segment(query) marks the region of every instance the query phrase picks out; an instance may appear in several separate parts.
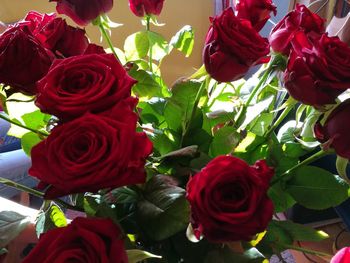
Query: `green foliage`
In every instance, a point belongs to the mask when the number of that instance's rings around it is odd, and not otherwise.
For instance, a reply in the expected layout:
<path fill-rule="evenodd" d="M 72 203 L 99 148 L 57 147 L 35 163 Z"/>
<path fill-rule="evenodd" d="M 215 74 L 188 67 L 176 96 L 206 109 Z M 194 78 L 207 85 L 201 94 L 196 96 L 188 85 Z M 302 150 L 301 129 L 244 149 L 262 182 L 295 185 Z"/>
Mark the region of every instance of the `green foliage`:
<path fill-rule="evenodd" d="M 137 203 L 137 219 L 142 229 L 149 238 L 158 241 L 166 239 L 186 228 L 189 222 L 189 206 L 185 198 L 185 190 L 177 186 L 174 180 L 169 176 L 157 175 L 147 182 L 142 193 L 143 198 Z M 164 222 L 168 222 L 165 225 Z"/>
<path fill-rule="evenodd" d="M 141 31 L 136 33 L 135 33 L 127 37 L 124 44 L 124 48 L 125 54 L 127 61 L 132 61 L 136 60 L 141 59 L 147 56 L 150 46 L 148 38 L 148 34 L 147 31 Z"/>
<path fill-rule="evenodd" d="M 274 206 L 274 209 L 276 213 L 286 211 L 287 209 L 292 207 L 296 202 L 291 195 L 287 192 L 283 188 L 280 182 L 277 182 L 269 188 L 268 193 L 269 199 L 270 197 L 273 202 Z"/>
<path fill-rule="evenodd" d="M 214 136 L 213 140 L 210 146 L 210 154 L 213 158 L 219 155 L 224 155 L 229 153 L 233 151 L 236 146 L 238 145 L 241 135 L 237 132 L 235 128 L 231 126 L 227 126 L 220 128 L 214 135 Z"/>
<path fill-rule="evenodd" d="M 143 99 L 149 99 L 153 97 L 157 97 L 162 96 L 162 88 L 159 84 L 155 79 L 153 74 L 144 70 L 134 68 L 133 69 L 129 71 L 130 76 L 137 80 L 138 82 L 133 86 L 132 91 L 138 98 Z"/>
<path fill-rule="evenodd" d="M 161 258 L 161 256 L 158 256 L 153 254 L 146 251 L 141 250 L 137 249 L 132 249 L 130 250 L 126 250 L 126 251 L 128 258 L 128 262 L 131 263 L 135 263 L 142 262 L 147 259 L 152 258 Z"/>
<path fill-rule="evenodd" d="M 21 139 L 21 145 L 24 152 L 29 156 L 30 156 L 32 147 L 33 147 L 37 144 L 42 141 L 42 138 L 39 137 L 38 134 L 37 134 L 33 132 L 28 132 L 24 134 Z"/>
<path fill-rule="evenodd" d="M 226 263 L 230 262 L 245 263 L 265 263 L 269 261 L 255 248 L 252 248 L 246 251 L 242 254 L 234 253 L 233 251 L 226 247 L 218 249 L 209 252 L 206 259 L 204 263 Z"/>
<path fill-rule="evenodd" d="M 170 42 L 170 46 L 175 48 L 184 53 L 187 58 L 192 52 L 194 44 L 194 32 L 191 26 L 187 25 L 186 25 L 176 33 L 172 38 Z"/>
<path fill-rule="evenodd" d="M 318 167 L 308 166 L 302 166 L 292 172 L 292 176 L 286 183 L 286 190 L 296 201 L 307 208 L 316 209 L 326 209 L 338 205 L 347 199 L 349 195 L 349 188 L 345 181 L 338 176 Z"/>
<path fill-rule="evenodd" d="M 45 201 L 43 209 L 41 209 L 36 219 L 36 231 L 38 238 L 43 233 L 47 232 L 48 230 L 53 229 L 59 227 L 64 227 L 67 225 L 67 221 L 65 217 L 64 213 L 59 206 L 58 206 L 53 202 Z"/>

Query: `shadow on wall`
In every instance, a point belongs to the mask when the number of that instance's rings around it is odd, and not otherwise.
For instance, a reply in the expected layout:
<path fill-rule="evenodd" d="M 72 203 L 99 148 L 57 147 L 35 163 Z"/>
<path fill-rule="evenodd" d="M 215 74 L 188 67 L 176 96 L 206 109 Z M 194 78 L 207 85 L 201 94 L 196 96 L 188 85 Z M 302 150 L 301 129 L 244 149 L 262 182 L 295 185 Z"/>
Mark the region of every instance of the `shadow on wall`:
<path fill-rule="evenodd" d="M 176 51 L 171 55 L 165 59 L 162 65 L 162 71 L 165 82 L 169 85 L 179 77 L 186 76 L 194 72 L 194 68 L 199 68 L 203 62 L 201 56 L 205 35 L 209 26 L 209 16 L 213 16 L 214 4 L 213 0 L 166 0 L 164 6 L 163 10 L 158 20 L 162 23 L 166 23 L 166 27 L 152 28 L 157 32 L 161 34 L 168 40 L 181 28 L 185 25 L 191 25 L 195 31 L 195 46 L 192 54 L 188 59 Z M 112 21 L 124 24 L 124 26 L 112 30 L 112 39 L 115 46 L 122 49 L 125 38 L 129 35 L 143 29 L 139 18 L 134 16 L 129 9 L 127 0 L 115 1 L 113 10 L 108 14 Z M 36 10 L 40 12 L 55 12 L 55 3 L 50 3 L 44 0 L 1 0 L 0 17 L 0 21 L 7 23 L 14 22 L 24 17 L 27 12 L 31 10 Z M 100 38 L 99 33 L 97 29 L 90 26 L 86 29 L 89 37 L 93 42 L 98 43 Z"/>

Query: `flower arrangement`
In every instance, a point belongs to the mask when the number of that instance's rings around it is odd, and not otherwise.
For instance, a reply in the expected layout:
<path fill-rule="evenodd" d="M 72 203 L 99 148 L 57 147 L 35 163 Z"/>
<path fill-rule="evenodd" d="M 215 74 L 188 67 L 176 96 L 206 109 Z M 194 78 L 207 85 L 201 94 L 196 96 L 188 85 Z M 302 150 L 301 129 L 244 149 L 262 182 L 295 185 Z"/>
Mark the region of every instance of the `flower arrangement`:
<path fill-rule="evenodd" d="M 350 113 L 350 102 L 346 91 L 350 86 L 350 48 L 337 37 L 329 37 L 325 31 L 324 20 L 300 4 L 273 28 L 268 40 L 258 33 L 277 9 L 271 0 L 241 0 L 235 6 L 210 19 L 211 24 L 203 48 L 203 66 L 190 76 L 180 79 L 168 88 L 161 75 L 161 61 L 176 48 L 189 57 L 193 48 L 194 34 L 191 26 L 184 26 L 169 42 L 156 32 L 157 18 L 166 4 L 163 0 L 129 0 L 130 9 L 145 24 L 145 30 L 129 35 L 123 51 L 113 46 L 109 32 L 115 24 L 105 15 L 113 7 L 113 0 L 54 0 L 58 13 L 68 16 L 81 27 L 91 23 L 99 28 L 109 47 L 109 54 L 100 46 L 90 42 L 82 28 L 72 26 L 55 14 L 43 14 L 33 11 L 22 20 L 11 26 L 0 36 L 0 63 L 1 103 L 6 114 L 0 116 L 12 123 L 11 134 L 21 138 L 23 150 L 31 156 L 32 164 L 28 174 L 39 180 L 38 190 L 31 189 L 0 177 L 0 182 L 41 197 L 44 201 L 35 226 L 40 240 L 23 262 L 154 262 L 262 262 L 289 248 L 327 257 L 324 252 L 308 250 L 295 245 L 295 241 L 319 241 L 327 238 L 327 234 L 288 220 L 279 220 L 277 215 L 298 203 L 307 208 L 324 209 L 340 204 L 348 198 L 349 188 L 345 169 L 350 155 L 347 117 Z M 329 154 L 337 154 L 337 175 L 312 165 L 313 161 Z M 64 212 L 66 208 L 81 211 L 85 215 L 67 223 Z M 247 80 L 243 79 L 251 68 L 261 64 L 260 70 Z M 26 110 L 18 116 L 18 104 Z"/>

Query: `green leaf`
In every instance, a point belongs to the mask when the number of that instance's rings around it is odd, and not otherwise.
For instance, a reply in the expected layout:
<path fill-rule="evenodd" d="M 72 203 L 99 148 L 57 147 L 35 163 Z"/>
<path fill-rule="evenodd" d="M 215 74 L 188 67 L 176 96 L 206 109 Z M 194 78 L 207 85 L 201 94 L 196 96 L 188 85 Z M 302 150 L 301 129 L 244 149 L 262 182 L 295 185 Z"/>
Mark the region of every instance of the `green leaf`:
<path fill-rule="evenodd" d="M 147 182 L 143 194 L 144 198 L 139 201 L 137 205 L 137 219 L 139 220 L 139 224 L 147 235 L 152 239 L 158 241 L 166 239 L 180 231 L 186 229 L 189 222 L 189 215 L 190 209 L 185 197 L 185 190 L 177 186 L 174 181 L 170 176 L 157 175 Z"/>
<path fill-rule="evenodd" d="M 126 250 L 126 251 L 128 258 L 128 262 L 131 263 L 137 263 L 145 260 L 149 258 L 162 258 L 161 256 L 155 255 L 150 253 L 146 251 L 136 249 L 132 249 L 130 250 Z"/>
<path fill-rule="evenodd" d="M 275 212 L 277 213 L 285 211 L 289 208 L 293 206 L 296 202 L 289 193 L 284 190 L 279 182 L 271 186 L 268 191 L 268 195 L 273 202 Z"/>
<path fill-rule="evenodd" d="M 32 147 L 33 147 L 37 144 L 43 140 L 35 133 L 33 132 L 28 132 L 22 136 L 21 143 L 22 148 L 27 155 L 29 156 L 31 155 L 31 151 Z"/>
<path fill-rule="evenodd" d="M 238 144 L 241 136 L 240 135 L 236 130 L 236 129 L 231 126 L 227 126 L 220 128 L 215 134 L 212 142 L 210 146 L 210 154 L 213 158 L 219 155 L 224 155 L 229 153 L 233 151 L 234 149 Z"/>
<path fill-rule="evenodd" d="M 152 59 L 159 61 L 165 56 L 168 54 L 168 44 L 166 40 L 159 34 L 155 32 L 149 31 L 146 33 L 148 34 L 149 46 L 151 48 L 152 52 Z"/>
<path fill-rule="evenodd" d="M 191 116 L 192 110 L 194 106 L 194 102 L 198 91 L 202 83 L 197 81 L 191 80 L 187 81 L 180 81 L 176 83 L 172 89 L 172 96 L 168 100 L 165 107 L 164 114 L 165 119 L 168 124 L 169 128 L 181 134 L 182 134 L 182 130 L 188 122 Z"/>
<path fill-rule="evenodd" d="M 187 25 L 186 25 L 176 33 L 172 38 L 170 42 L 170 45 L 175 48 L 184 53 L 187 58 L 192 52 L 194 44 L 194 32 L 191 26 Z"/>
<path fill-rule="evenodd" d="M 291 236 L 294 241 L 304 241 L 317 242 L 329 238 L 328 234 L 322 231 L 313 229 L 313 228 L 304 225 L 298 224 L 288 220 L 284 221 L 279 221 L 273 220 L 269 223 L 274 225 L 276 225 L 274 226 L 284 229 Z"/>
<path fill-rule="evenodd" d="M 44 209 L 40 210 L 35 223 L 36 227 L 36 231 L 38 238 L 43 233 L 47 232 L 48 230 L 53 229 L 59 227 L 63 227 L 67 226 L 67 221 L 64 213 L 59 206 L 58 206 L 53 202 L 48 202 L 44 203 Z"/>
<path fill-rule="evenodd" d="M 127 187 L 119 187 L 121 188 L 117 188 L 110 191 L 106 194 L 102 196 L 102 201 L 108 203 L 123 204 L 134 203 L 138 200 L 139 196 L 138 193 L 131 189 Z"/>
<path fill-rule="evenodd" d="M 147 99 L 158 96 L 162 96 L 162 92 L 161 87 L 158 83 L 153 77 L 152 73 L 150 73 L 144 70 L 136 70 L 134 67 L 133 69 L 129 71 L 129 75 L 138 81 L 134 86 L 133 85 L 132 91 L 138 98 Z"/>
<path fill-rule="evenodd" d="M 136 33 L 135 33 L 127 37 L 125 41 L 124 46 L 125 55 L 128 61 L 138 60 L 147 56 L 150 46 L 147 31 L 141 31 Z"/>
<path fill-rule="evenodd" d="M 13 211 L 1 211 L 0 214 L 0 248 L 4 248 L 8 244 L 22 232 L 30 222 L 30 218 L 17 213 Z"/>
<path fill-rule="evenodd" d="M 249 131 L 254 133 L 260 136 L 264 136 L 264 135 L 267 131 L 269 127 L 272 123 L 274 118 L 274 114 L 272 113 L 267 113 L 263 112 L 265 113 L 261 113 L 259 117 L 254 120 L 256 121 L 251 122 L 248 129 L 249 129 Z"/>
<path fill-rule="evenodd" d="M 336 168 L 339 175 L 340 176 L 349 184 L 350 184 L 350 181 L 347 175 L 347 171 L 346 173 L 347 167 L 349 160 L 340 156 L 337 155 L 336 164 Z"/>
<path fill-rule="evenodd" d="M 287 157 L 294 158 L 298 158 L 306 154 L 307 152 L 303 147 L 301 144 L 292 142 L 288 142 L 284 144 L 283 143 L 282 148 L 284 153 Z"/>
<path fill-rule="evenodd" d="M 286 182 L 286 190 L 296 201 L 307 208 L 314 209 L 326 209 L 330 207 L 337 206 L 348 198 L 348 194 L 349 188 L 345 181 L 338 176 L 318 167 L 308 166 L 303 166 L 292 172 L 292 175 L 290 180 Z"/>

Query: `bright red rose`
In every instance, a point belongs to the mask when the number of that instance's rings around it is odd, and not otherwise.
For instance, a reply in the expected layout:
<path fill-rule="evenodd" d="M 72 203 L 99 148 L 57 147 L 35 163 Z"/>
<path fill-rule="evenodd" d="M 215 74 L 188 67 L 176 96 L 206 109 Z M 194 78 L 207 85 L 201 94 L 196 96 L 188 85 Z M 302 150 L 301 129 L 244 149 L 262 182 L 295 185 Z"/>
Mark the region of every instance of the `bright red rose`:
<path fill-rule="evenodd" d="M 55 61 L 46 76 L 38 82 L 38 95 L 36 100 L 36 104 L 42 111 L 56 116 L 62 121 L 70 120 L 78 117 L 82 115 L 86 112 L 99 113 L 107 110 L 120 101 L 130 96 L 131 92 L 131 88 L 136 81 L 129 76 L 121 64 L 115 58 L 113 54 L 89 54 L 77 56 Z"/>
<path fill-rule="evenodd" d="M 346 263 L 350 262 L 350 247 L 345 247 L 343 248 L 337 252 L 335 256 L 331 259 L 330 263 Z"/>
<path fill-rule="evenodd" d="M 52 62 L 53 57 L 50 56 L 42 45 L 29 33 L 18 27 L 11 27 L 0 36 L 0 82 L 11 87 L 13 92 L 21 92 L 28 95 L 32 95 L 36 94 L 36 82 L 46 74 Z"/>
<path fill-rule="evenodd" d="M 227 8 L 221 15 L 211 19 L 212 24 L 207 34 L 203 54 L 203 60 L 207 71 L 211 77 L 220 82 L 228 82 L 236 80 L 244 76 L 251 66 L 256 64 L 269 53 L 269 47 L 267 39 L 261 37 L 253 27 L 249 21 L 244 19 L 240 19 L 235 16 L 232 8 Z"/>
<path fill-rule="evenodd" d="M 273 4 L 272 0 L 240 0 L 238 4 L 236 5 L 237 15 L 238 18 L 246 19 L 250 21 L 255 29 L 259 31 L 263 28 L 266 23 L 270 18 L 270 13 L 273 12 L 275 16 L 277 14 L 277 10 L 275 5 Z"/>
<path fill-rule="evenodd" d="M 317 140 L 327 145 L 327 147 L 333 148 L 338 155 L 345 158 L 350 159 L 350 139 L 349 135 L 350 125 L 349 121 L 350 111 L 350 98 L 337 106 L 331 113 L 327 118 L 323 125 L 319 122 L 316 123 L 314 127 L 314 133 Z"/>
<path fill-rule="evenodd" d="M 164 0 L 129 0 L 129 6 L 131 10 L 136 16 L 143 17 L 146 15 L 158 15 L 161 13 L 163 6 Z"/>
<path fill-rule="evenodd" d="M 238 158 L 230 156 L 219 156 L 214 159 L 196 175 L 191 178 L 187 186 L 187 198 L 191 206 L 191 223 L 197 238 L 202 235 L 210 241 L 215 242 L 226 242 L 242 240 L 250 240 L 256 234 L 265 230 L 272 217 L 274 209 L 272 201 L 268 198 L 267 193 L 269 186 L 269 182 L 274 174 L 274 170 L 266 165 L 266 162 L 262 160 L 256 162 L 253 166 L 249 166 L 246 162 Z"/>
<path fill-rule="evenodd" d="M 297 4 L 296 9 L 288 13 L 273 29 L 269 37 L 269 41 L 272 49 L 276 52 L 281 53 L 285 55 L 289 55 L 291 46 L 291 42 L 296 32 L 302 31 L 310 36 L 314 35 L 318 35 L 325 32 L 324 21 L 321 17 L 316 14 L 311 12 L 306 6 Z"/>
<path fill-rule="evenodd" d="M 104 14 L 108 12 L 112 9 L 113 5 L 113 0 L 48 0 L 51 2 L 57 2 L 56 10 L 60 14 L 64 14 L 71 18 L 74 22 L 81 26 L 85 26 L 95 19 L 100 15 Z"/>
<path fill-rule="evenodd" d="M 46 191 L 45 198 L 52 199 L 69 194 L 87 192 L 96 192 L 101 189 L 108 188 L 114 188 L 126 185 L 144 183 L 146 178 L 144 167 L 146 158 L 152 151 L 152 144 L 145 133 L 136 132 L 137 115 L 133 111 L 138 99 L 130 97 L 116 105 L 111 110 L 98 116 L 88 113 L 70 122 L 55 127 L 50 135 L 43 141 L 33 147 L 31 152 L 32 166 L 28 173 L 41 181 L 40 185 L 50 185 Z"/>
<path fill-rule="evenodd" d="M 335 103 L 336 97 L 350 87 L 350 48 L 337 37 L 328 37 L 325 33 L 317 39 L 310 40 L 304 32 L 297 32 L 292 42 L 293 47 L 289 58 L 287 68 L 284 74 L 284 82 L 286 88 L 291 96 L 305 104 L 316 106 Z"/>
<path fill-rule="evenodd" d="M 127 263 L 128 259 L 126 253 L 123 240 L 122 231 L 109 219 L 85 218 L 75 218 L 68 226 L 50 230 L 41 236 L 39 242 L 25 259 L 21 263 L 52 263 L 75 262 L 84 262 L 88 263 L 99 262 Z"/>

